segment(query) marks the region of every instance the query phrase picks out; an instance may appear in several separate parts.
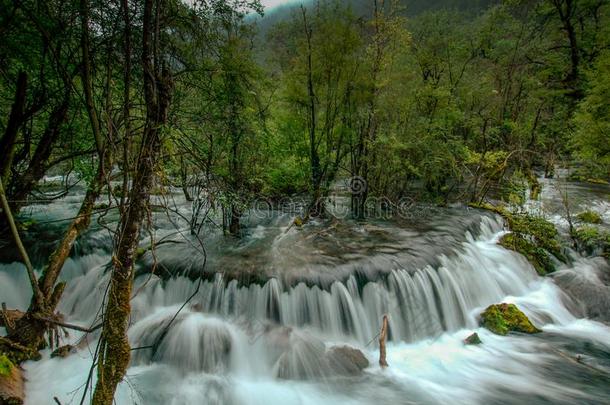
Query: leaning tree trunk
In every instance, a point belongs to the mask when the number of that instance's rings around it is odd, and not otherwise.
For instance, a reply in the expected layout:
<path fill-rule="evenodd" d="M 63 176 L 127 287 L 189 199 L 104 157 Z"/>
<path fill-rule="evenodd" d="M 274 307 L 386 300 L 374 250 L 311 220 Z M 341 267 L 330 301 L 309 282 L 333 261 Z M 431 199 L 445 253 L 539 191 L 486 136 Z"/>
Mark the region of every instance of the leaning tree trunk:
<path fill-rule="evenodd" d="M 121 215 L 118 236 L 113 256 L 113 265 L 110 288 L 108 295 L 98 356 L 97 372 L 98 378 L 93 397 L 93 403 L 111 405 L 117 386 L 126 373 L 130 358 L 130 348 L 127 336 L 134 263 L 136 257 L 142 223 L 148 209 L 149 193 L 153 183 L 154 172 L 161 145 L 161 130 L 167 119 L 172 87 L 169 71 L 161 68 L 162 63 L 155 48 L 159 41 L 161 14 L 163 10 L 160 0 L 155 1 L 157 7 L 153 7 L 153 0 L 145 0 L 144 5 L 142 48 L 142 62 L 144 81 L 144 91 L 146 106 L 146 121 L 127 207 Z"/>

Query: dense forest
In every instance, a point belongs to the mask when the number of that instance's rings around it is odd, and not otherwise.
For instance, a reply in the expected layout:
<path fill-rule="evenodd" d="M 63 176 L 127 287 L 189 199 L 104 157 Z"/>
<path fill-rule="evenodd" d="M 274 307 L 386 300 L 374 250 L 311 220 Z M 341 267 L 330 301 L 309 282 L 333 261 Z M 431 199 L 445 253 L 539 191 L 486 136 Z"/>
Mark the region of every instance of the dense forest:
<path fill-rule="evenodd" d="M 186 223 L 194 241 L 202 242 L 211 222 L 221 230 L 228 245 L 250 234 L 244 219 L 254 209 L 294 205 L 288 229 L 337 218 L 335 194 L 347 189 L 348 220 L 363 223 L 381 211 L 392 213 L 420 204 L 435 207 L 469 206 L 486 208 L 489 200 L 519 207 L 539 194 L 542 181 L 565 171 L 567 181 L 605 185 L 610 179 L 610 2 L 603 0 L 511 0 L 501 1 L 317 0 L 290 3 L 267 11 L 258 0 L 120 0 L 0 0 L 0 176 L 2 260 L 23 262 L 32 294 L 31 303 L 18 314 L 3 308 L 2 323 L 7 335 L 0 338 L 1 358 L 15 365 L 40 356 L 39 351 L 61 335 L 61 327 L 100 335 L 95 352 L 95 385 L 91 385 L 91 403 L 111 404 L 133 356 L 128 337 L 137 261 L 155 247 L 153 214 L 164 209 L 159 202 L 176 191 L 188 204 Z M 71 325 L 57 311 L 67 285 L 61 271 L 93 223 L 112 234 L 103 315 L 89 327 Z M 47 255 L 31 259 L 33 248 L 23 235 L 37 226 L 27 207 L 66 199 L 80 188 L 77 213 L 64 222 Z M 563 201 L 574 245 L 579 245 L 568 202 Z M 509 213 L 495 209 L 512 223 Z"/>

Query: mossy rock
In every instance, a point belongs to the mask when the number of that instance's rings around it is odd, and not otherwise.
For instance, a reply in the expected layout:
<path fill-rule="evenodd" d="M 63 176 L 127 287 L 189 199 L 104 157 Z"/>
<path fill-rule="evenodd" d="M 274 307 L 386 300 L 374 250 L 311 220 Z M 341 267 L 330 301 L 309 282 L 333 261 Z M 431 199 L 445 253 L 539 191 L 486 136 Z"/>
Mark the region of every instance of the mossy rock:
<path fill-rule="evenodd" d="M 481 315 L 481 319 L 480 324 L 492 332 L 499 335 L 506 335 L 510 332 L 518 332 L 532 334 L 541 332 L 541 330 L 534 326 L 524 313 L 514 304 L 509 304 L 503 303 L 489 306 Z"/>
<path fill-rule="evenodd" d="M 582 222 L 592 224 L 600 224 L 602 223 L 602 219 L 600 214 L 596 212 L 588 210 L 581 213 L 577 215 L 577 218 Z"/>
<path fill-rule="evenodd" d="M 552 254 L 564 263 L 568 260 L 563 253 L 561 245 L 558 238 L 558 232 L 554 225 L 543 218 L 534 216 L 527 214 L 510 214 L 505 217 L 512 232 L 519 235 L 529 237 L 536 246 L 545 250 Z"/>
<path fill-rule="evenodd" d="M 493 212 L 505 218 L 506 218 L 506 216 L 511 214 L 503 207 L 501 206 L 496 206 L 485 202 L 479 203 L 472 202 L 467 205 L 472 208 L 481 209 Z"/>
<path fill-rule="evenodd" d="M 548 253 L 544 249 L 537 246 L 522 236 L 514 233 L 510 233 L 505 235 L 500 239 L 499 244 L 505 248 L 521 254 L 531 263 L 539 275 L 544 276 L 555 271 L 555 267 Z"/>
<path fill-rule="evenodd" d="M 1 354 L 0 355 L 0 376 L 5 377 L 10 375 L 14 366 L 14 365 L 10 359 L 6 356 L 7 355 L 3 353 Z"/>

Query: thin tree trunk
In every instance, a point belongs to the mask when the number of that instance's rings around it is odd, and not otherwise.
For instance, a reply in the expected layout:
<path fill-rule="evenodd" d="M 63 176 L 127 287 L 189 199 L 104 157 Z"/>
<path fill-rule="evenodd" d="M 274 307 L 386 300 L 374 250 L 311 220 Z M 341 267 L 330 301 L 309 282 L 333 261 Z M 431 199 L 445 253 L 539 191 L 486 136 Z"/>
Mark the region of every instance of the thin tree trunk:
<path fill-rule="evenodd" d="M 163 9 L 160 1 L 146 0 L 144 4 L 142 47 L 142 63 L 144 75 L 144 91 L 146 106 L 146 121 L 140 149 L 135 169 L 132 188 L 129 197 L 129 203 L 121 216 L 117 242 L 114 253 L 110 289 L 104 316 L 97 369 L 98 378 L 93 397 L 93 403 L 103 405 L 111 405 L 117 386 L 124 376 L 130 360 L 130 348 L 127 335 L 134 264 L 143 220 L 148 208 L 149 193 L 153 183 L 154 172 L 161 145 L 161 127 L 166 123 L 172 88 L 169 71 L 160 68 L 161 63 L 159 55 L 155 50 L 158 46 L 160 27 L 160 15 Z"/>
<path fill-rule="evenodd" d="M 0 179 L 0 201 L 3 212 L 8 222 L 13 239 L 21 256 L 27 272 L 33 292 L 34 300 L 38 302 L 40 305 L 44 305 L 44 298 L 38 286 L 38 283 L 31 262 L 19 235 L 14 219 L 12 215 L 1 178 Z"/>
<path fill-rule="evenodd" d="M 23 120 L 27 83 L 27 76 L 25 72 L 21 71 L 18 76 L 14 101 L 4 134 L 0 142 L 0 156 L 2 156 L 2 162 L 0 162 L 0 177 L 5 185 L 8 184 L 8 180 L 15 152 L 16 141 L 19 128 L 23 124 Z"/>
<path fill-rule="evenodd" d="M 309 126 L 310 159 L 311 173 L 312 201 L 308 210 L 308 215 L 314 216 L 322 216 L 324 213 L 324 203 L 322 197 L 321 182 L 322 184 L 322 173 L 319 155 L 318 154 L 316 134 L 317 125 L 316 104 L 316 98 L 313 80 L 312 31 L 308 23 L 305 7 L 301 6 L 304 27 L 307 43 L 307 84 L 310 121 Z"/>

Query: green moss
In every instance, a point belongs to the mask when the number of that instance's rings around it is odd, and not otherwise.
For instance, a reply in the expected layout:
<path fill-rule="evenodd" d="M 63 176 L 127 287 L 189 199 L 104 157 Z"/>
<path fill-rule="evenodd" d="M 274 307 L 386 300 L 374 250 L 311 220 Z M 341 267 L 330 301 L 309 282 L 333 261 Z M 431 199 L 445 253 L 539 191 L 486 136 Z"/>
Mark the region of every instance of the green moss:
<path fill-rule="evenodd" d="M 597 251 L 601 251 L 603 256 L 610 259 L 610 232 L 605 231 L 593 226 L 583 226 L 585 227 L 578 228 L 572 235 L 577 242 L 580 249 L 583 250 L 589 254 L 593 254 Z"/>
<path fill-rule="evenodd" d="M 587 177 L 582 174 L 577 172 L 578 171 L 573 171 L 575 172 L 571 172 L 568 177 L 568 180 L 572 181 L 585 182 L 587 179 Z"/>
<path fill-rule="evenodd" d="M 535 327 L 523 312 L 518 309 L 514 304 L 510 304 L 502 303 L 503 304 L 490 305 L 481 315 L 481 325 L 497 335 L 506 335 L 510 332 L 520 332 L 530 334 L 538 333 L 542 331 Z"/>
<path fill-rule="evenodd" d="M 567 261 L 566 257 L 563 255 L 561 245 L 558 238 L 558 233 L 554 225 L 543 218 L 534 216 L 527 214 L 510 214 L 506 217 L 510 230 L 522 236 L 529 237 L 535 245 L 549 252 L 563 262 Z"/>
<path fill-rule="evenodd" d="M 495 206 L 485 203 L 480 204 L 470 204 L 471 207 L 483 209 L 491 211 L 500 215 L 505 219 L 512 233 L 503 237 L 499 243 L 506 248 L 513 250 L 524 255 L 532 264 L 535 267 L 539 274 L 544 275 L 554 271 L 555 267 L 548 253 L 552 254 L 559 260 L 565 263 L 567 259 L 563 253 L 559 239 L 559 235 L 554 225 L 543 218 L 528 214 L 516 213 L 512 213 L 500 206 Z"/>
<path fill-rule="evenodd" d="M 31 218 L 25 218 L 25 219 L 19 222 L 19 226 L 20 230 L 25 231 L 29 230 L 31 228 L 37 224 L 37 222 L 35 219 Z"/>
<path fill-rule="evenodd" d="M 500 206 L 495 206 L 491 204 L 485 202 L 481 203 L 476 203 L 472 202 L 467 205 L 472 208 L 481 209 L 493 212 L 498 214 L 506 218 L 506 216 L 510 215 L 510 214 L 504 207 Z"/>
<path fill-rule="evenodd" d="M 303 219 L 299 216 L 297 216 L 294 220 L 294 225 L 298 227 L 304 226 L 303 225 Z"/>
<path fill-rule="evenodd" d="M 513 233 L 511 233 L 504 236 L 500 239 L 499 244 L 507 249 L 512 250 L 521 254 L 531 263 L 539 275 L 544 276 L 555 271 L 555 267 L 548 253 L 542 248 L 531 242 L 521 235 Z"/>
<path fill-rule="evenodd" d="M 607 185 L 610 184 L 608 181 L 602 179 L 596 178 L 588 178 L 587 177 L 586 182 L 593 184 Z"/>
<path fill-rule="evenodd" d="M 602 223 L 602 219 L 600 215 L 596 212 L 587 210 L 577 215 L 577 218 L 581 221 L 585 223 L 594 224 L 600 224 Z"/>
<path fill-rule="evenodd" d="M 14 366 L 10 359 L 4 354 L 0 354 L 0 376 L 4 376 L 5 377 L 10 375 L 12 370 Z"/>
<path fill-rule="evenodd" d="M 136 251 L 136 260 L 138 260 L 144 256 L 149 249 L 150 248 L 144 248 L 138 247 Z"/>

